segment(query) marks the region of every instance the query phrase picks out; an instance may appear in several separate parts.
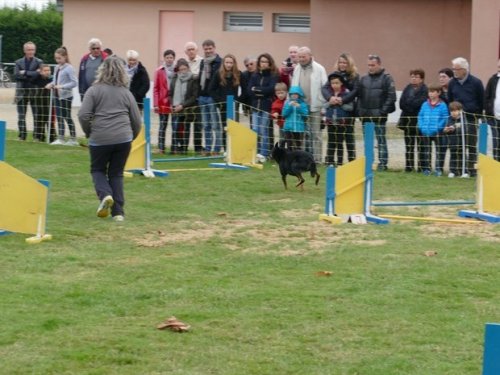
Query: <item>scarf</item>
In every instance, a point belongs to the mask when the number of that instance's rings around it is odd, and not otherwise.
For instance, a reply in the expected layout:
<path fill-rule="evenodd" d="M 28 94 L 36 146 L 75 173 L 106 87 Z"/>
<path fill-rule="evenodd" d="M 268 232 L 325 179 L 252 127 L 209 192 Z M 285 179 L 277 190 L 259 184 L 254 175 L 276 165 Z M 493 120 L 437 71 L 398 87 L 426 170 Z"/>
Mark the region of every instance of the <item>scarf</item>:
<path fill-rule="evenodd" d="M 209 57 L 205 57 L 203 60 L 203 70 L 201 73 L 201 88 L 203 91 L 208 80 L 212 79 L 211 78 L 211 64 L 215 59 L 218 55 L 214 55 Z"/>
<path fill-rule="evenodd" d="M 192 80 L 193 74 L 190 72 L 185 72 L 187 73 L 183 73 L 177 74 L 177 79 L 175 83 L 174 93 L 172 101 L 173 101 L 172 105 L 175 106 L 183 103 L 186 96 L 187 88 L 188 83 L 191 78 Z"/>
<path fill-rule="evenodd" d="M 126 71 L 129 78 L 129 88 L 131 83 L 131 82 L 138 69 L 138 64 L 133 67 L 128 67 L 130 66 L 126 65 Z"/>

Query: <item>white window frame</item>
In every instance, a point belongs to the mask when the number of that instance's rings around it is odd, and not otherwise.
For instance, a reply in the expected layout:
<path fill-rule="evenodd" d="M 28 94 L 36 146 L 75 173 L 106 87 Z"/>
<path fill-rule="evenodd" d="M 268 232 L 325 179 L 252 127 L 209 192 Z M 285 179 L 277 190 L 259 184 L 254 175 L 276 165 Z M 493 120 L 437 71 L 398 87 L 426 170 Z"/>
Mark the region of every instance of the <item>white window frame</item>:
<path fill-rule="evenodd" d="M 273 32 L 286 32 L 309 33 L 310 31 L 310 14 L 302 14 L 280 13 L 273 13 Z M 308 26 L 304 26 L 305 23 Z"/>
<path fill-rule="evenodd" d="M 263 31 L 264 27 L 264 16 L 262 12 L 224 12 L 224 31 Z"/>

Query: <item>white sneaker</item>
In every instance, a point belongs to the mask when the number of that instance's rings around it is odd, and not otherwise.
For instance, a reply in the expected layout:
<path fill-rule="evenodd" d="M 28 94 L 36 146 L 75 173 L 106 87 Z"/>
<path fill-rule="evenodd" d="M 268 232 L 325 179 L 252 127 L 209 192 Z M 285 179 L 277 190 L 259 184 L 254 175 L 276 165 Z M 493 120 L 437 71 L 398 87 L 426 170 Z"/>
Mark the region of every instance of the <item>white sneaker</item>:
<path fill-rule="evenodd" d="M 114 202 L 113 197 L 110 195 L 106 195 L 102 200 L 97 210 L 97 216 L 101 218 L 105 218 L 109 216 L 111 212 L 110 213 L 112 205 L 113 207 Z"/>
<path fill-rule="evenodd" d="M 113 221 L 118 222 L 123 222 L 125 219 L 123 215 L 116 215 L 112 217 Z"/>
<path fill-rule="evenodd" d="M 266 157 L 260 154 L 256 154 L 256 161 L 261 164 L 262 164 L 266 161 Z"/>
<path fill-rule="evenodd" d="M 461 175 L 461 178 L 469 178 L 470 177 L 468 173 L 465 173 Z"/>
<path fill-rule="evenodd" d="M 64 145 L 67 144 L 63 141 L 65 140 L 57 139 L 56 140 L 50 143 L 50 145 Z"/>
<path fill-rule="evenodd" d="M 67 146 L 79 146 L 79 143 L 74 139 L 70 139 L 64 144 Z"/>
<path fill-rule="evenodd" d="M 454 178 L 455 176 L 455 174 L 451 172 L 448 174 L 448 178 Z"/>

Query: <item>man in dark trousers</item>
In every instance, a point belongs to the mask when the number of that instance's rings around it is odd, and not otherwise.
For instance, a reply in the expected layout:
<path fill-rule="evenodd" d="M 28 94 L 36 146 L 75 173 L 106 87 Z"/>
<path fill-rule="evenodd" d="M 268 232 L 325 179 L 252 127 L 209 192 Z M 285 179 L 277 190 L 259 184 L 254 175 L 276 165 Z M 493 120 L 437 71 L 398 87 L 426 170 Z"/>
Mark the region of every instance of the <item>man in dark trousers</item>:
<path fill-rule="evenodd" d="M 26 119 L 27 106 L 30 105 L 33 117 L 35 123 L 36 113 L 36 107 L 35 98 L 37 89 L 34 81 L 39 77 L 40 67 L 42 60 L 35 57 L 36 49 L 36 45 L 32 42 L 26 42 L 23 47 L 24 55 L 25 56 L 15 61 L 15 78 L 17 83 L 16 88 L 15 101 L 17 105 L 18 123 L 19 134 L 18 135 L 19 140 L 25 141 L 27 136 Z"/>
<path fill-rule="evenodd" d="M 482 115 L 484 103 L 484 87 L 480 79 L 470 74 L 469 65 L 468 61 L 462 57 L 458 57 L 452 60 L 452 69 L 455 77 L 449 82 L 448 91 L 448 99 L 450 103 L 454 101 L 460 102 L 463 106 L 464 118 L 465 139 L 466 147 L 466 173 L 461 177 L 475 177 L 477 173 L 475 169 L 475 165 L 477 160 L 477 124 Z"/>
<path fill-rule="evenodd" d="M 500 76 L 500 59 L 497 64 L 498 71 L 488 80 L 485 93 L 485 113 L 488 117 L 487 120 L 490 125 L 492 131 L 493 145 L 493 156 L 495 160 L 500 161 L 500 87 L 498 83 Z"/>
<path fill-rule="evenodd" d="M 354 96 L 358 96 L 358 114 L 362 122 L 369 121 L 375 123 L 375 130 L 378 147 L 378 156 L 379 162 L 377 170 L 384 171 L 388 169 L 388 151 L 386 135 L 386 124 L 389 114 L 395 111 L 396 93 L 394 80 L 390 74 L 386 73 L 381 64 L 381 58 L 377 55 L 368 55 L 368 73 L 360 79 L 352 92 L 344 97 L 344 102 L 348 103 Z M 352 98 L 348 99 L 349 95 Z"/>

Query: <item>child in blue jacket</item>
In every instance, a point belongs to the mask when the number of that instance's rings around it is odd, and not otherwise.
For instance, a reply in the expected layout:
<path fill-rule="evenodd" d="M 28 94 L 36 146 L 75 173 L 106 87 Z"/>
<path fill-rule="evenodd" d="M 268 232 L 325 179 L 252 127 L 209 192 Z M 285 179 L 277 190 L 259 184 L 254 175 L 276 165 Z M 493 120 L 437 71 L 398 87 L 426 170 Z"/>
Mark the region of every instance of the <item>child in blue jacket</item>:
<path fill-rule="evenodd" d="M 307 105 L 304 101 L 304 94 L 302 90 L 299 86 L 292 86 L 289 91 L 289 97 L 284 106 L 282 111 L 282 115 L 285 120 L 283 129 L 286 142 L 288 149 L 293 150 L 299 150 L 302 146 L 302 140 L 305 129 L 305 121 L 309 113 Z"/>
<path fill-rule="evenodd" d="M 420 141 L 422 153 L 422 167 L 424 175 L 431 175 L 431 165 L 432 143 L 434 143 L 436 151 L 436 167 L 435 172 L 436 176 L 442 176 L 442 163 L 438 160 L 438 156 L 442 154 L 441 148 L 443 147 L 443 129 L 445 128 L 449 114 L 447 106 L 440 98 L 441 92 L 441 87 L 437 85 L 430 85 L 428 91 L 429 99 L 423 103 L 418 116 L 418 127 L 420 135 Z"/>

